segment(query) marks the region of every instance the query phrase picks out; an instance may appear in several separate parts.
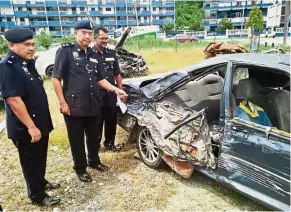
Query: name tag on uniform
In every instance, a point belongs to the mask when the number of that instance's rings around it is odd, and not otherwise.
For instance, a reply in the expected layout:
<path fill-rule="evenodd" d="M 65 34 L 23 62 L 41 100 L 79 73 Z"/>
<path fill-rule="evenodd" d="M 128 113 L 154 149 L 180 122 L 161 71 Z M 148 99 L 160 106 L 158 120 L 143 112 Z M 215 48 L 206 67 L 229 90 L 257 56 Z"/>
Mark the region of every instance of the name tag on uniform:
<path fill-rule="evenodd" d="M 90 61 L 96 63 L 98 63 L 97 59 L 91 58 L 89 58 Z"/>
<path fill-rule="evenodd" d="M 115 61 L 115 58 L 105 58 L 105 61 Z"/>

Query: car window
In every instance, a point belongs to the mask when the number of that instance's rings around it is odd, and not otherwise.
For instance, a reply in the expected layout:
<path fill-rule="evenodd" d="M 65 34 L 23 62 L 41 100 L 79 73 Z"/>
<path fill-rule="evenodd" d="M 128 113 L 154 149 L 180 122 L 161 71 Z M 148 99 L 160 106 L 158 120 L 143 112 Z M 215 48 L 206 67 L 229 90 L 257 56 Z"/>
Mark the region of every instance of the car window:
<path fill-rule="evenodd" d="M 180 72 L 176 72 L 176 73 L 171 74 L 146 86 L 142 88 L 143 93 L 144 93 L 147 98 L 151 98 L 155 96 L 168 88 L 172 85 L 174 84 L 188 75 L 185 73 Z"/>

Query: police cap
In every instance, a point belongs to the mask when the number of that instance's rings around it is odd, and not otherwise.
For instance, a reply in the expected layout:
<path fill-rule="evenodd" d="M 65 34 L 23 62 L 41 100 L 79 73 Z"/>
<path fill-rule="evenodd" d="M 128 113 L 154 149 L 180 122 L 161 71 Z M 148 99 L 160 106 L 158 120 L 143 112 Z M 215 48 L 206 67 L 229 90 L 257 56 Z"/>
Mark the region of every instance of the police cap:
<path fill-rule="evenodd" d="M 87 20 L 81 20 L 83 21 L 79 21 L 74 24 L 74 28 L 75 30 L 82 29 L 92 30 L 93 28 L 93 23 L 91 21 Z"/>
<path fill-rule="evenodd" d="M 4 35 L 5 39 L 9 42 L 16 43 L 20 43 L 33 38 L 33 33 L 30 29 L 26 28 L 12 28 L 5 32 Z"/>

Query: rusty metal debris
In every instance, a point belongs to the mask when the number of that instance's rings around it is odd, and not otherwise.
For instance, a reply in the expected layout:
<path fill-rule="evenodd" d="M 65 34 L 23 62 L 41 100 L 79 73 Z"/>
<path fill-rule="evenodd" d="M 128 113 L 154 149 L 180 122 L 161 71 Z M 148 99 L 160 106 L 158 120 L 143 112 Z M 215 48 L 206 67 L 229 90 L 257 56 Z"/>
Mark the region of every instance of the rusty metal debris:
<path fill-rule="evenodd" d="M 237 45 L 224 42 L 220 42 L 222 43 L 211 43 L 206 47 L 204 51 L 205 55 L 205 59 L 211 58 L 216 56 L 220 54 L 229 54 L 244 53 L 248 53 L 248 51 L 244 48 L 240 46 Z"/>

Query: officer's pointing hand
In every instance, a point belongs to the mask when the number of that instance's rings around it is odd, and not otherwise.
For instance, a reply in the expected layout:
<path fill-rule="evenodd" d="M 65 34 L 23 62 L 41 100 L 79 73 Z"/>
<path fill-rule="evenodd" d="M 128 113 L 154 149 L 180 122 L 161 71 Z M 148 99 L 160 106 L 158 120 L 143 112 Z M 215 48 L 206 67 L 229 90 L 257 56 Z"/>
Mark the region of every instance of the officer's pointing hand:
<path fill-rule="evenodd" d="M 125 102 L 128 96 L 125 91 L 121 90 L 123 89 L 116 88 L 115 91 L 116 94 L 120 97 L 123 102 Z"/>
<path fill-rule="evenodd" d="M 72 115 L 70 113 L 70 109 L 67 103 L 62 103 L 60 106 L 60 112 L 63 114 L 68 115 Z"/>
<path fill-rule="evenodd" d="M 41 138 L 42 136 L 40 130 L 35 126 L 31 126 L 33 127 L 28 128 L 28 131 L 32 139 L 31 142 L 33 143 L 38 142 Z"/>

